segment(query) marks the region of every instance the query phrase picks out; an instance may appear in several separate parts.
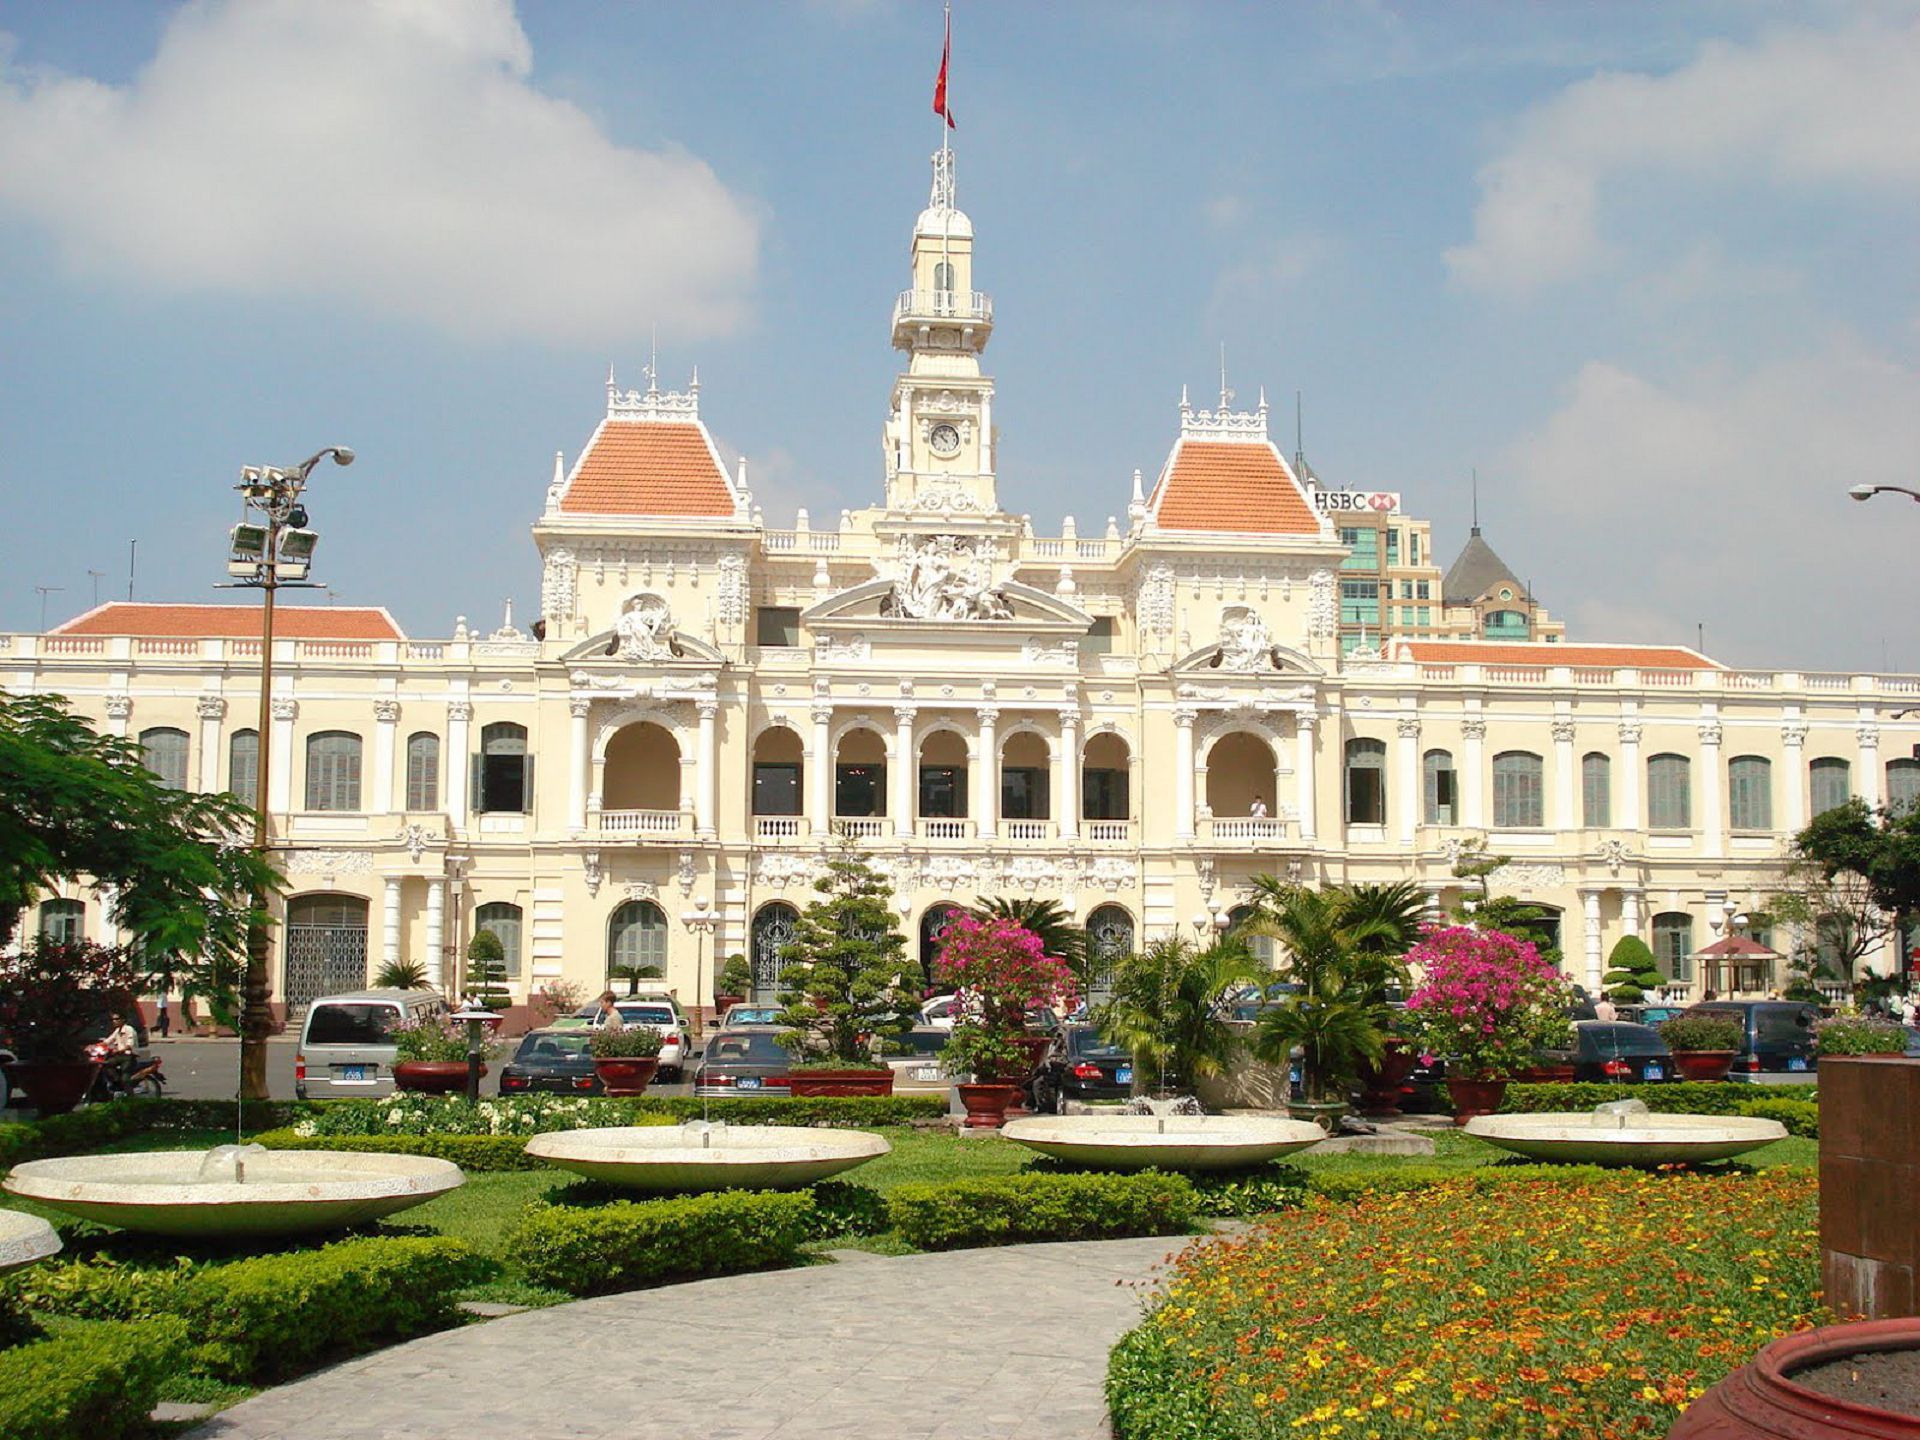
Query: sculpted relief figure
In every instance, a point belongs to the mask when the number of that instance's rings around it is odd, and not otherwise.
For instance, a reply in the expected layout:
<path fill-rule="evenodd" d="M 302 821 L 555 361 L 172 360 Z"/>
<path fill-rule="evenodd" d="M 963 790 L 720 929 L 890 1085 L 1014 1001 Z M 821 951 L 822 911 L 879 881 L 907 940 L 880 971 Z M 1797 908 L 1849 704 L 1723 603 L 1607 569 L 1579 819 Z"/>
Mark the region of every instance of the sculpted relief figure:
<path fill-rule="evenodd" d="M 965 544 L 954 536 L 927 537 L 903 556 L 899 575 L 882 607 L 883 615 L 919 619 L 948 620 L 1012 618 L 1007 601 L 990 583 L 989 557 L 978 548 Z"/>
<path fill-rule="evenodd" d="M 628 599 L 615 627 L 614 647 L 622 658 L 632 662 L 675 658 L 672 617 L 666 601 L 657 594 L 643 593 Z"/>
<path fill-rule="evenodd" d="M 1238 671 L 1252 671 L 1273 668 L 1271 638 L 1264 621 L 1251 607 L 1237 605 L 1226 607 L 1222 613 L 1217 668 Z"/>

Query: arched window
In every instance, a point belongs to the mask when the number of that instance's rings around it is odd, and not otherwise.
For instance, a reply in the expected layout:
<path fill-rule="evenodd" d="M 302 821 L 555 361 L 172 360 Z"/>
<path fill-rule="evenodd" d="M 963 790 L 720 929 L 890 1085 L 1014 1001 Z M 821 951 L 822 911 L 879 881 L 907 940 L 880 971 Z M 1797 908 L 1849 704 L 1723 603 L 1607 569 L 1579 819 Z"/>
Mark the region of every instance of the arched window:
<path fill-rule="evenodd" d="M 41 939 L 53 943 L 77 943 L 84 939 L 85 903 L 71 899 L 50 899 L 39 905 L 38 932 Z"/>
<path fill-rule="evenodd" d="M 438 735 L 428 732 L 419 732 L 409 736 L 406 747 L 406 785 L 405 810 L 413 812 L 431 812 L 439 809 L 439 797 L 441 742 Z"/>
<path fill-rule="evenodd" d="M 483 930 L 492 932 L 501 942 L 506 977 L 515 978 L 521 974 L 521 957 L 523 914 L 521 906 L 505 902 L 491 902 L 477 907 L 474 918 L 476 932 Z"/>
<path fill-rule="evenodd" d="M 1661 754 L 1651 757 L 1647 763 L 1648 786 L 1647 822 L 1651 829 L 1688 829 L 1691 825 L 1690 781 L 1690 762 L 1687 757 L 1675 754 Z"/>
<path fill-rule="evenodd" d="M 939 949 L 938 936 L 952 914 L 962 907 L 937 902 L 924 912 L 919 925 L 919 956 L 927 982 L 930 986 L 940 984 L 933 976 L 934 961 Z"/>
<path fill-rule="evenodd" d="M 1256 915 L 1255 907 L 1243 904 L 1232 908 L 1228 913 L 1228 918 L 1231 923 L 1227 933 L 1241 940 L 1255 959 L 1268 970 L 1274 969 L 1276 960 L 1276 942 L 1271 935 L 1253 935 L 1242 933 L 1240 927 Z"/>
<path fill-rule="evenodd" d="M 789 728 L 777 726 L 764 731 L 754 741 L 751 799 L 754 816 L 795 817 L 803 815 L 803 746 L 798 735 Z"/>
<path fill-rule="evenodd" d="M 1886 802 L 1889 809 L 1896 813 L 1901 813 L 1912 808 L 1920 799 L 1920 760 L 1902 758 L 1889 761 L 1886 767 Z"/>
<path fill-rule="evenodd" d="M 507 813 L 524 813 L 531 809 L 531 780 L 533 760 L 528 752 L 526 727 L 510 722 L 496 722 L 483 728 L 481 735 L 481 753 L 476 762 L 475 809 L 480 812 Z"/>
<path fill-rule="evenodd" d="M 319 996 L 361 990 L 367 985 L 367 952 L 368 902 L 363 898 L 339 893 L 296 896 L 288 901 L 285 928 L 285 998 L 289 1007 L 303 1006 Z"/>
<path fill-rule="evenodd" d="M 934 290 L 943 294 L 949 294 L 953 291 L 955 274 L 953 265 L 947 261 L 943 260 L 935 262 L 934 271 Z"/>
<path fill-rule="evenodd" d="M 168 727 L 157 727 L 143 731 L 139 737 L 145 766 L 168 788 L 182 790 L 187 789 L 188 775 L 189 737 L 184 731 Z"/>
<path fill-rule="evenodd" d="M 667 919 L 660 906 L 648 900 L 632 900 L 624 903 L 615 910 L 609 920 L 607 962 L 609 972 L 618 967 L 656 967 L 664 976 L 667 962 Z"/>
<path fill-rule="evenodd" d="M 228 764 L 228 792 L 250 805 L 254 804 L 258 797 L 258 781 L 259 737 L 256 730 L 244 729 L 235 732 L 230 738 Z"/>
<path fill-rule="evenodd" d="M 1764 756 L 1736 756 L 1729 761 L 1729 823 L 1734 830 L 1768 830 L 1772 829 L 1771 790 L 1771 761 Z"/>
<path fill-rule="evenodd" d="M 1835 757 L 1823 757 L 1812 761 L 1810 767 L 1810 794 L 1812 815 L 1816 816 L 1844 805 L 1850 797 L 1850 766 L 1848 761 Z"/>
<path fill-rule="evenodd" d="M 1357 737 L 1346 743 L 1346 822 L 1350 825 L 1384 825 L 1386 804 L 1385 793 L 1386 746 L 1383 741 Z"/>
<path fill-rule="evenodd" d="M 1098 907 L 1089 915 L 1085 925 L 1091 978 L 1089 1003 L 1098 1004 L 1111 997 L 1113 975 L 1117 965 L 1135 951 L 1136 931 L 1133 918 L 1124 907 L 1109 904 Z"/>
<path fill-rule="evenodd" d="M 1611 762 L 1608 756 L 1599 752 L 1590 752 L 1582 758 L 1582 781 L 1583 825 L 1587 828 L 1609 828 L 1611 824 Z"/>
<path fill-rule="evenodd" d="M 1503 752 L 1494 756 L 1492 763 L 1493 798 L 1493 822 L 1496 828 L 1541 828 L 1544 824 L 1543 758 L 1531 752 Z"/>
<path fill-rule="evenodd" d="M 315 734 L 308 739 L 306 771 L 306 807 L 309 811 L 352 812 L 361 809 L 362 742 L 360 736 L 347 732 L 329 731 Z"/>
<path fill-rule="evenodd" d="M 783 902 L 772 902 L 761 907 L 754 916 L 751 929 L 752 1001 L 758 1004 L 771 1003 L 778 998 L 783 960 L 782 949 L 793 942 L 798 915 L 796 908 Z"/>
<path fill-rule="evenodd" d="M 1422 767 L 1423 805 L 1423 824 L 1439 826 L 1451 826 L 1457 824 L 1457 774 L 1451 752 L 1435 749 L 1424 753 Z"/>
<path fill-rule="evenodd" d="M 1676 983 L 1691 983 L 1693 976 L 1692 917 L 1684 912 L 1664 912 L 1653 916 L 1651 931 L 1651 947 L 1662 971 Z"/>

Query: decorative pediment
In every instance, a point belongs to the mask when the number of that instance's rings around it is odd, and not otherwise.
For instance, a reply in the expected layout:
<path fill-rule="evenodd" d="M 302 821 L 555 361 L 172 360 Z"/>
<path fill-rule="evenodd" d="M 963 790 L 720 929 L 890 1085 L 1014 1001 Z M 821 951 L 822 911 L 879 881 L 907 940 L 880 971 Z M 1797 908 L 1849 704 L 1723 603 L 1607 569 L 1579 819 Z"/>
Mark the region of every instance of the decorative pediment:
<path fill-rule="evenodd" d="M 580 661 L 611 660 L 621 665 L 686 667 L 704 669 L 726 663 L 723 652 L 710 643 L 678 631 L 667 631 L 661 639 L 661 643 L 646 656 L 628 657 L 623 650 L 623 638 L 617 628 L 600 632 L 568 650 L 562 657 L 563 663 L 571 664 Z"/>
<path fill-rule="evenodd" d="M 1059 631 L 1086 632 L 1095 617 L 1070 602 L 1032 586 L 1010 580 L 993 587 L 994 613 L 965 613 L 975 607 L 957 602 L 947 614 L 939 606 L 926 616 L 901 612 L 896 592 L 900 582 L 892 577 L 879 577 L 838 592 L 804 611 L 801 618 L 807 628 L 842 629 L 855 626 L 872 637 L 893 626 L 923 634 L 929 630 L 950 627 L 976 633 L 982 629 L 1017 633 Z"/>

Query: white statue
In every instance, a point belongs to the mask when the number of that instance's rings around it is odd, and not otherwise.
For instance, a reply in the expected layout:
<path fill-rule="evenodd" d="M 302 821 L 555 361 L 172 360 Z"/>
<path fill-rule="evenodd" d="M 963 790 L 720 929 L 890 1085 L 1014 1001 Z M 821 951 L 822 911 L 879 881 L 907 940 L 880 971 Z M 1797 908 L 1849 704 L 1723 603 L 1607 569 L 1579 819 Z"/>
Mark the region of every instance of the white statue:
<path fill-rule="evenodd" d="M 661 596 L 649 592 L 636 595 L 627 601 L 616 625 L 615 641 L 620 657 L 630 661 L 658 660 L 674 658 L 672 615 L 666 601 Z"/>
<path fill-rule="evenodd" d="M 991 586 L 989 559 L 982 549 L 964 544 L 957 536 L 930 536 L 903 555 L 898 578 L 882 607 L 882 614 L 917 619 L 955 620 L 1012 618 L 1006 598 Z"/>
<path fill-rule="evenodd" d="M 1250 606 L 1237 605 L 1225 607 L 1222 614 L 1217 667 L 1228 670 L 1243 671 L 1265 670 L 1272 667 L 1272 641 L 1264 621 Z"/>

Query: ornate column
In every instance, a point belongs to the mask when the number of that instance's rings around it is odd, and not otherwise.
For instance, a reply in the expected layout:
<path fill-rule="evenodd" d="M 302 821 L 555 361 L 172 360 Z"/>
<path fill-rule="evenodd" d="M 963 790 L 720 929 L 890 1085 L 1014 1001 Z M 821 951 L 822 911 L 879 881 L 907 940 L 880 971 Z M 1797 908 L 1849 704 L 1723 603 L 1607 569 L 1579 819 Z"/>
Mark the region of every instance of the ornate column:
<path fill-rule="evenodd" d="M 1067 706 L 1058 711 L 1061 733 L 1055 768 L 1059 778 L 1053 789 L 1053 797 L 1058 823 L 1058 836 L 1069 841 L 1078 837 L 1082 807 L 1082 754 L 1079 728 L 1080 716 L 1077 707 Z"/>
<path fill-rule="evenodd" d="M 1784 722 L 1781 727 L 1781 736 L 1784 749 L 1783 771 L 1785 807 L 1785 830 L 1790 835 L 1797 834 L 1806 824 L 1808 776 L 1802 750 L 1808 733 L 1807 723 L 1798 720 Z"/>
<path fill-rule="evenodd" d="M 218 695 L 201 695 L 196 703 L 197 714 L 200 720 L 198 789 L 204 793 L 216 792 L 221 788 L 220 775 L 222 722 L 227 708 L 226 701 Z M 249 795 L 242 800 L 253 799 Z"/>
<path fill-rule="evenodd" d="M 389 964 L 397 963 L 401 957 L 401 914 L 402 876 L 385 876 L 384 881 L 383 910 L 382 914 L 383 962 Z"/>
<path fill-rule="evenodd" d="M 1176 750 L 1174 835 L 1176 840 L 1192 840 L 1195 835 L 1194 783 L 1195 779 L 1195 748 L 1193 728 L 1198 712 L 1190 707 L 1179 707 L 1174 712 L 1176 731 Z"/>
<path fill-rule="evenodd" d="M 1484 813 L 1484 741 L 1487 725 L 1483 716 L 1469 715 L 1461 720 L 1463 743 L 1462 765 L 1458 772 L 1461 794 L 1461 825 L 1469 829 L 1483 829 L 1485 825 Z"/>
<path fill-rule="evenodd" d="M 270 707 L 272 717 L 271 760 L 268 782 L 269 812 L 284 814 L 292 809 L 293 729 L 299 706 L 295 699 L 283 696 L 272 699 Z"/>
<path fill-rule="evenodd" d="M 1400 846 L 1411 849 L 1415 842 L 1422 797 L 1418 742 L 1420 731 L 1420 721 L 1417 715 L 1405 715 L 1397 719 L 1395 786 L 1398 792 L 1398 838 Z"/>
<path fill-rule="evenodd" d="M 1723 804 L 1724 768 L 1721 760 L 1722 726 L 1718 718 L 1702 719 L 1697 728 L 1700 743 L 1701 795 L 1700 829 L 1702 852 L 1706 857 L 1720 857 L 1726 852 L 1725 808 Z"/>
<path fill-rule="evenodd" d="M 1613 824 L 1620 830 L 1637 831 L 1643 829 L 1640 804 L 1641 772 L 1639 757 L 1641 726 L 1637 720 L 1627 719 L 1620 722 L 1617 729 L 1619 745 L 1618 805 Z"/>
<path fill-rule="evenodd" d="M 996 837 L 999 805 L 999 753 L 997 741 L 997 707 L 983 706 L 978 709 L 977 756 L 972 777 L 974 798 L 972 810 L 976 820 L 976 833 L 980 839 L 989 840 Z"/>
<path fill-rule="evenodd" d="M 369 813 L 388 813 L 405 807 L 394 803 L 394 781 L 397 725 L 401 715 L 400 703 L 391 699 L 377 699 L 374 703 L 376 723 L 373 772 L 372 803 L 366 806 Z"/>
<path fill-rule="evenodd" d="M 129 720 L 133 703 L 131 695 L 121 694 L 113 694 L 106 697 L 105 706 L 110 723 L 108 728 L 113 735 L 123 738 L 127 736 L 129 729 Z"/>
<path fill-rule="evenodd" d="M 1641 904 L 1641 894 L 1638 889 L 1626 888 L 1621 890 L 1622 900 L 1622 922 L 1624 933 L 1639 937 L 1642 929 Z"/>
<path fill-rule="evenodd" d="M 446 712 L 447 731 L 443 765 L 444 775 L 444 802 L 450 824 L 458 829 L 467 823 L 468 797 L 468 778 L 471 765 L 468 732 L 473 710 L 471 703 L 463 699 L 448 701 Z"/>
<path fill-rule="evenodd" d="M 593 701 L 587 696 L 574 696 L 569 699 L 570 731 L 568 826 L 575 833 L 584 832 L 587 821 L 587 806 L 591 760 L 591 741 L 589 721 Z"/>
<path fill-rule="evenodd" d="M 1565 832 L 1579 828 L 1580 819 L 1576 811 L 1576 794 L 1575 723 L 1570 717 L 1554 718 L 1551 729 L 1554 746 L 1554 808 L 1550 824 L 1555 831 Z"/>
<path fill-rule="evenodd" d="M 444 971 L 445 917 L 447 882 L 444 877 L 436 876 L 428 879 L 426 923 L 426 964 L 429 986 L 444 990 Z"/>
<path fill-rule="evenodd" d="M 1601 891 L 1595 887 L 1579 891 L 1583 907 L 1586 974 L 1586 987 L 1590 995 L 1598 996 L 1601 989 L 1602 966 Z"/>
<path fill-rule="evenodd" d="M 696 794 L 696 832 L 699 838 L 710 839 L 717 835 L 717 785 L 716 732 L 719 703 L 716 699 L 704 698 L 696 701 L 698 720 Z"/>
<path fill-rule="evenodd" d="M 834 711 L 830 704 L 815 704 L 809 713 L 812 724 L 811 747 L 805 755 L 806 769 L 804 808 L 809 820 L 809 829 L 812 837 L 823 838 L 830 833 L 833 810 L 833 774 L 830 724 Z"/>
<path fill-rule="evenodd" d="M 1317 803 L 1315 779 L 1316 763 L 1315 732 L 1317 717 L 1313 712 L 1305 711 L 1296 714 L 1296 802 L 1299 813 L 1300 839 L 1310 843 L 1317 839 Z"/>
<path fill-rule="evenodd" d="M 897 838 L 911 838 L 914 832 L 914 800 L 917 771 L 917 756 L 914 745 L 914 724 L 916 711 L 910 706 L 897 706 L 894 712 L 896 723 L 893 763 L 889 771 L 889 809 L 893 818 L 893 831 Z"/>
<path fill-rule="evenodd" d="M 1863 721 L 1857 728 L 1856 733 L 1859 749 L 1859 777 L 1854 791 L 1870 807 L 1880 805 L 1882 797 L 1882 775 L 1879 757 L 1879 730 L 1877 725 Z"/>

